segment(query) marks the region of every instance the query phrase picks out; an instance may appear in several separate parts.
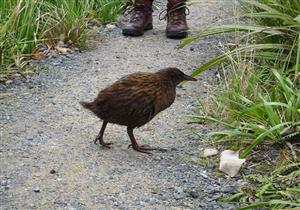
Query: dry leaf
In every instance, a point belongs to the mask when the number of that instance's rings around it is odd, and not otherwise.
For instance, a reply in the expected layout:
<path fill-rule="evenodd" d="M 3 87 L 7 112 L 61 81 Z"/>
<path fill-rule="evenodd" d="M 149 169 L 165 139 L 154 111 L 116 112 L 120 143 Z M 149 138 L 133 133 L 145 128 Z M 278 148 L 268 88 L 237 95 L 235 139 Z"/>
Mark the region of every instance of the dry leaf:
<path fill-rule="evenodd" d="M 47 58 L 50 51 L 50 47 L 48 45 L 44 44 L 40 44 L 36 50 L 32 53 L 31 58 L 35 60 L 41 60 Z"/>
<path fill-rule="evenodd" d="M 204 149 L 203 153 L 203 157 L 206 157 L 213 156 L 218 154 L 218 150 L 214 148 L 207 148 L 205 149 Z"/>
<path fill-rule="evenodd" d="M 68 48 L 56 46 L 55 48 L 58 52 L 59 53 L 65 54 L 69 52 L 70 51 L 72 51 Z"/>
<path fill-rule="evenodd" d="M 226 150 L 221 153 L 220 164 L 219 170 L 227 174 L 232 177 L 234 177 L 239 171 L 239 170 L 244 162 L 245 162 L 245 159 L 240 159 L 239 156 L 239 151 Z"/>
<path fill-rule="evenodd" d="M 32 54 L 31 58 L 35 60 L 41 60 L 47 57 L 46 56 L 44 53 L 45 52 L 35 52 L 33 53 Z"/>

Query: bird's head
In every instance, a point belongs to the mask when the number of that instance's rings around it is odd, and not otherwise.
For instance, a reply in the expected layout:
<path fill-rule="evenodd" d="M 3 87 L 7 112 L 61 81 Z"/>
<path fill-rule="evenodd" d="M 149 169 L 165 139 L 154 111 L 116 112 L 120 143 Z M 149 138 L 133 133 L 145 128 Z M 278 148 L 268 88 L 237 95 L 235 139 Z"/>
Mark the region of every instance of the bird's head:
<path fill-rule="evenodd" d="M 190 76 L 185 74 L 177 68 L 175 68 L 169 67 L 171 68 L 167 68 L 159 70 L 157 73 L 161 78 L 164 81 L 172 82 L 175 86 L 184 81 L 196 81 L 198 80 Z"/>

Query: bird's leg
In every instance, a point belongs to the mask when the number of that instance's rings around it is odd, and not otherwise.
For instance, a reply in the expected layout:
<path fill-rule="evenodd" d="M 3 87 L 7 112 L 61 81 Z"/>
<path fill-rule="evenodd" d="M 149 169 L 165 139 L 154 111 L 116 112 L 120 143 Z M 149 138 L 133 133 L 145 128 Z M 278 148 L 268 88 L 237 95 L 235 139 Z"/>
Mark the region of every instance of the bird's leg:
<path fill-rule="evenodd" d="M 113 143 L 106 143 L 103 141 L 103 137 L 106 126 L 108 122 L 107 121 L 103 121 L 103 123 L 100 131 L 96 138 L 95 138 L 94 142 L 96 145 L 98 140 L 100 144 L 105 147 L 110 148 L 112 147 L 110 145 Z"/>
<path fill-rule="evenodd" d="M 133 134 L 133 128 L 131 128 L 127 127 L 127 132 L 131 141 L 131 145 L 133 148 L 135 150 L 139 152 L 150 154 L 152 154 L 149 151 L 149 149 L 141 147 L 138 145 Z"/>

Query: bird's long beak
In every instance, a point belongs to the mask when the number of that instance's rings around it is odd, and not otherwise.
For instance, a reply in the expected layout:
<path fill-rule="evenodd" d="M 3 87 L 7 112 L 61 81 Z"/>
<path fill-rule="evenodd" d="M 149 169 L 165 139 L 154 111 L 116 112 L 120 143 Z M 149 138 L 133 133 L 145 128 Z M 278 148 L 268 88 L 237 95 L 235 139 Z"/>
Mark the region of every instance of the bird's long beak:
<path fill-rule="evenodd" d="M 198 80 L 188 75 L 184 75 L 184 81 L 196 81 Z"/>

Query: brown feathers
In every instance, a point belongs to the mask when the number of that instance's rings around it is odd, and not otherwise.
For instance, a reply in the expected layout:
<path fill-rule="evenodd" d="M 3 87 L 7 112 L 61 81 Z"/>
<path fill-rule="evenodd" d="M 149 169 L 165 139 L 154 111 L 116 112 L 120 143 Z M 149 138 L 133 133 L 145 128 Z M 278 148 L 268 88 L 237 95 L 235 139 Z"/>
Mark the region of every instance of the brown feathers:
<path fill-rule="evenodd" d="M 126 126 L 130 129 L 142 126 L 148 122 L 157 114 L 170 106 L 174 102 L 176 94 L 176 86 L 181 82 L 185 80 L 195 81 L 195 79 L 183 73 L 178 68 L 166 68 L 168 69 L 163 69 L 155 73 L 134 73 L 123 77 L 108 87 L 99 92 L 99 94 L 93 102 L 80 102 L 83 107 L 90 110 L 106 123 L 113 123 Z"/>

